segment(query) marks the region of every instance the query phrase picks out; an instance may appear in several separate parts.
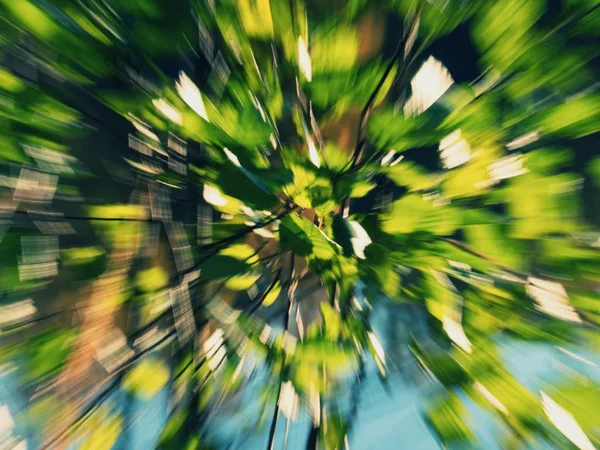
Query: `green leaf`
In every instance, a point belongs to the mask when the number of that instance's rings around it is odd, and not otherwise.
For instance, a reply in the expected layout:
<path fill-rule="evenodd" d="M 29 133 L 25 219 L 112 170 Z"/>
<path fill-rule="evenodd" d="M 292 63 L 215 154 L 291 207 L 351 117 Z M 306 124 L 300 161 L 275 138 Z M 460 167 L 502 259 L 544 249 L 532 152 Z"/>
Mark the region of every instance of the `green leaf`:
<path fill-rule="evenodd" d="M 235 257 L 220 254 L 212 257 L 200 265 L 200 272 L 201 276 L 214 280 L 232 277 L 250 272 L 251 270 L 251 266 L 245 262 Z"/>
<path fill-rule="evenodd" d="M 321 302 L 320 307 L 323 320 L 325 327 L 325 333 L 328 338 L 333 341 L 337 341 L 341 331 L 341 318 L 338 312 L 334 310 L 330 304 L 325 302 Z"/>
<path fill-rule="evenodd" d="M 346 26 L 339 26 L 339 25 L 329 30 L 317 31 L 311 37 L 311 45 L 310 52 L 312 64 L 312 71 L 314 74 L 344 70 L 352 68 L 357 58 L 359 47 L 359 39 L 357 31 Z"/>
<path fill-rule="evenodd" d="M 350 109 L 354 107 L 363 107 L 385 72 L 388 61 L 384 60 L 377 60 L 361 65 L 360 70 L 352 69 L 343 72 L 319 73 L 315 74 L 311 83 L 306 87 L 312 102 L 317 108 L 330 109 L 333 117 L 340 117 Z M 381 89 L 379 96 L 375 99 L 375 104 L 380 103 L 389 90 L 397 72 L 398 67 L 394 66 Z"/>
<path fill-rule="evenodd" d="M 9 10 L 28 30 L 41 39 L 49 40 L 60 31 L 60 29 L 57 24 L 53 21 L 49 15 L 28 0 L 24 0 L 15 2 L 10 0 L 3 0 L 4 4 Z"/>
<path fill-rule="evenodd" d="M 432 2 L 425 0 L 395 0 L 387 3 L 389 7 L 395 10 L 405 17 L 411 17 L 415 12 L 415 8 L 420 8 L 420 17 L 418 33 L 422 40 L 426 43 L 450 33 L 461 23 L 469 18 L 479 7 L 478 2 L 449 1 L 444 3 Z"/>
<path fill-rule="evenodd" d="M 233 164 L 225 164 L 214 169 L 210 175 L 213 179 L 214 184 L 226 195 L 234 198 L 248 206 L 254 209 L 261 210 L 269 210 L 277 203 L 277 198 L 263 182 L 255 175 L 248 170 L 234 166 Z"/>
<path fill-rule="evenodd" d="M 440 184 L 443 179 L 443 175 L 437 174 L 429 174 L 422 168 L 420 166 L 409 161 L 403 161 L 394 166 L 385 168 L 385 175 L 398 186 L 406 187 L 412 191 L 419 191 L 428 190 L 433 188 Z"/>
<path fill-rule="evenodd" d="M 386 295 L 392 299 L 396 299 L 399 293 L 401 286 L 401 278 L 398 272 L 393 268 L 393 267 L 389 266 L 378 272 L 378 276 L 381 287 L 382 292 Z"/>
<path fill-rule="evenodd" d="M 600 94 L 588 94 L 558 105 L 542 113 L 540 124 L 544 132 L 559 137 L 581 137 L 600 131 Z"/>
<path fill-rule="evenodd" d="M 541 237 L 551 233 L 570 233 L 577 231 L 580 214 L 579 200 L 575 194 L 582 179 L 579 175 L 568 173 L 544 177 L 533 173 L 528 173 L 513 180 L 507 193 L 509 201 L 509 211 L 512 217 L 516 219 L 512 225 L 511 236 L 520 239 L 532 239 Z"/>
<path fill-rule="evenodd" d="M 449 133 L 448 127 L 440 127 L 442 117 L 433 107 L 426 112 L 418 116 L 406 118 L 401 114 L 396 114 L 393 110 L 389 109 L 374 114 L 368 123 L 367 134 L 369 141 L 373 143 L 377 148 L 394 150 L 400 152 L 416 148 L 429 146 L 438 144 L 440 140 Z"/>
<path fill-rule="evenodd" d="M 319 443 L 323 446 L 319 448 L 330 449 L 341 449 L 345 447 L 345 441 L 347 433 L 347 426 L 340 414 L 336 414 L 331 417 L 327 417 L 327 421 L 319 429 Z"/>
<path fill-rule="evenodd" d="M 238 214 L 244 204 L 236 198 L 223 194 L 220 189 L 209 184 L 205 184 L 203 188 L 203 197 L 205 201 L 213 206 L 218 211 L 227 214 Z"/>
<path fill-rule="evenodd" d="M 213 224 L 212 235 L 211 237 L 215 240 L 220 240 L 229 238 L 234 235 L 248 228 L 248 225 L 245 224 L 245 218 L 241 216 L 237 216 L 229 220 L 219 221 Z"/>
<path fill-rule="evenodd" d="M 440 235 L 449 235 L 457 228 L 460 222 L 460 218 L 454 209 L 448 206 L 434 206 L 432 202 L 423 199 L 422 195 L 414 194 L 409 194 L 396 201 L 392 204 L 391 211 L 383 215 L 382 230 L 391 234 L 406 234 L 421 230 Z"/>
<path fill-rule="evenodd" d="M 521 269 L 527 266 L 528 261 L 522 253 L 521 246 L 515 241 L 510 239 L 504 234 L 501 226 L 493 224 L 483 224 L 481 225 L 473 225 L 466 228 L 465 233 L 467 242 L 480 253 L 513 269 Z"/>
<path fill-rule="evenodd" d="M 22 82 L 19 78 L 15 76 L 6 70 L 0 69 L 0 88 L 14 93 L 24 90 L 26 86 Z"/>
<path fill-rule="evenodd" d="M 336 197 L 340 202 L 346 198 L 361 198 L 368 194 L 376 185 L 375 183 L 364 179 L 364 175 L 345 175 L 339 179 L 335 186 L 335 191 Z"/>
<path fill-rule="evenodd" d="M 196 450 L 201 447 L 199 447 L 200 441 L 200 437 L 198 436 L 191 436 L 187 443 L 186 442 L 185 450 Z"/>
<path fill-rule="evenodd" d="M 339 148 L 334 144 L 328 141 L 323 149 L 323 156 L 326 164 L 332 171 L 337 172 L 341 171 L 348 166 L 349 162 L 349 158 L 347 152 Z"/>
<path fill-rule="evenodd" d="M 159 438 L 158 448 L 165 448 L 162 445 L 170 443 L 169 441 L 175 439 L 178 433 L 182 428 L 190 411 L 184 410 L 179 412 L 174 413 L 168 420 Z"/>
<path fill-rule="evenodd" d="M 352 231 L 349 225 L 347 220 L 340 215 L 335 215 L 333 218 L 332 229 L 334 238 L 336 242 L 340 245 L 343 250 L 345 256 L 349 256 L 353 254 L 353 248 L 351 242 L 352 235 Z"/>
<path fill-rule="evenodd" d="M 238 11 L 243 29 L 248 36 L 263 38 L 272 38 L 274 33 L 271 13 L 270 2 L 269 0 L 260 0 L 256 1 L 248 0 L 238 0 L 237 5 Z"/>
<path fill-rule="evenodd" d="M 445 197 L 453 199 L 463 197 L 471 197 L 481 195 L 485 193 L 491 184 L 488 166 L 492 162 L 492 158 L 487 158 L 479 157 L 473 159 L 464 165 L 456 168 L 446 176 L 443 185 L 443 190 Z"/>
<path fill-rule="evenodd" d="M 534 41 L 533 27 L 543 13 L 543 2 L 536 0 L 528 2 L 519 2 L 515 0 L 502 0 L 486 5 L 481 9 L 481 13 L 476 15 L 473 31 L 473 42 L 484 55 L 483 60 L 487 63 L 492 65 L 501 71 L 505 71 L 512 66 Z"/>
<path fill-rule="evenodd" d="M 382 225 L 382 230 L 388 233 L 394 234 L 401 233 L 409 233 L 417 230 L 421 221 L 427 214 L 429 208 L 425 201 L 418 195 L 408 195 L 393 203 L 390 213 L 384 217 Z"/>
<path fill-rule="evenodd" d="M 597 418 L 600 413 L 600 405 L 597 400 L 600 399 L 600 384 L 596 381 L 582 377 L 571 376 L 565 381 L 556 386 L 549 387 L 549 393 L 552 399 L 570 414 L 571 414 L 581 428 L 591 440 L 597 442 L 600 438 L 600 433 L 597 427 Z"/>
<path fill-rule="evenodd" d="M 68 358 L 77 335 L 77 329 L 58 329 L 39 334 L 33 340 L 25 341 L 25 345 L 24 349 L 28 357 L 28 370 L 25 377 L 38 381 L 45 380 L 52 377 L 61 371 Z"/>
<path fill-rule="evenodd" d="M 315 391 L 322 394 L 326 392 L 326 381 L 323 376 L 323 371 L 319 369 L 319 366 L 315 364 L 308 364 L 300 361 L 294 365 L 293 368 L 292 379 L 294 386 L 301 392 L 308 394 L 315 392 Z"/>
<path fill-rule="evenodd" d="M 466 418 L 467 410 L 456 394 L 448 392 L 443 394 L 440 398 L 436 399 L 433 405 L 429 407 L 425 415 L 428 422 L 442 442 L 447 445 L 471 445 L 476 437 L 466 424 Z"/>
<path fill-rule="evenodd" d="M 374 243 L 365 248 L 366 261 L 361 261 L 360 270 L 361 268 L 361 279 L 369 281 L 380 288 L 385 295 L 392 299 L 396 299 L 399 293 L 401 286 L 401 278 L 395 268 L 394 264 L 391 260 L 389 250 L 381 245 Z"/>
<path fill-rule="evenodd" d="M 600 187 L 600 156 L 597 156 L 589 162 L 586 168 L 586 172 L 588 173 L 596 187 Z"/>
<path fill-rule="evenodd" d="M 282 220 L 279 230 L 281 247 L 285 250 L 290 250 L 300 256 L 311 256 L 319 259 L 330 260 L 335 256 L 337 244 L 330 240 L 326 235 L 307 219 L 293 213 Z"/>
<path fill-rule="evenodd" d="M 299 206 L 306 209 L 314 208 L 321 217 L 335 208 L 336 203 L 332 201 L 333 195 L 333 189 L 331 181 L 313 166 L 299 164 L 294 162 L 291 166 L 291 170 L 294 176 L 294 183 L 286 185 L 284 190 L 294 201 Z"/>
<path fill-rule="evenodd" d="M 294 354 L 294 360 L 300 362 L 307 364 L 322 364 L 333 374 L 348 371 L 356 360 L 355 354 L 350 350 L 338 344 L 328 341 L 308 341 L 298 345 Z"/>

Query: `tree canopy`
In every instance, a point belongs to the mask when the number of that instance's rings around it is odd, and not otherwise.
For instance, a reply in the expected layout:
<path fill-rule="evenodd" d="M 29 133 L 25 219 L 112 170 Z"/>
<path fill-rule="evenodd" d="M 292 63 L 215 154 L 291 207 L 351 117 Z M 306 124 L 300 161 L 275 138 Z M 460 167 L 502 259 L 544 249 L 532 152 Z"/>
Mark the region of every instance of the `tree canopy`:
<path fill-rule="evenodd" d="M 520 384 L 499 353 L 498 342 L 504 337 L 600 352 L 599 253 L 600 125 L 599 63 L 600 9 L 596 0 L 504 0 L 471 2 L 456 0 L 169 0 L 0 0 L 2 24 L 0 35 L 0 360 L 18 373 L 25 404 L 10 437 L 15 444 L 26 438 L 44 448 L 75 443 L 82 449 L 134 448 L 126 433 L 133 420 L 116 400 L 118 391 L 128 406 L 169 392 L 168 418 L 155 443 L 158 448 L 224 448 L 232 443 L 216 441 L 204 432 L 223 405 L 241 405 L 250 379 L 260 373 L 261 414 L 252 418 L 248 433 L 269 429 L 266 448 L 283 448 L 275 430 L 303 414 L 311 417 L 306 448 L 341 449 L 351 445 L 366 362 L 374 360 L 384 387 L 396 369 L 371 323 L 372 312 L 391 303 L 411 306 L 426 316 L 427 338 L 410 329 L 409 356 L 420 369 L 430 400 L 421 415 L 445 449 L 478 447 L 465 403 L 473 402 L 500 422 L 499 445 L 503 448 L 593 448 L 600 444 L 599 382 L 575 373 L 537 393 Z M 458 41 L 474 51 L 473 74 L 455 76 L 451 66 L 466 65 Z"/>

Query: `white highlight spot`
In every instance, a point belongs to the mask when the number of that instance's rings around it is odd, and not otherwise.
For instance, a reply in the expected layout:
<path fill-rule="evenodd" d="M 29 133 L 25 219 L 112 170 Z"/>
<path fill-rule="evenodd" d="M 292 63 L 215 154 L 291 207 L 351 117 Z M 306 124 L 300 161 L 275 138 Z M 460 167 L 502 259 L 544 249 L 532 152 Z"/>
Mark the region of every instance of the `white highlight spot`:
<path fill-rule="evenodd" d="M 431 56 L 421 67 L 411 81 L 412 95 L 405 105 L 405 114 L 408 116 L 417 115 L 425 111 L 439 99 L 450 87 L 454 82 L 448 71 L 439 61 Z"/>
<path fill-rule="evenodd" d="M 0 405 L 0 436 L 8 435 L 12 435 L 12 429 L 14 428 L 15 424 L 12 416 L 7 405 Z"/>
<path fill-rule="evenodd" d="M 526 287 L 526 292 L 537 304 L 537 309 L 553 317 L 563 320 L 577 323 L 581 323 L 581 319 L 573 307 L 569 305 L 567 293 L 562 284 L 532 277 L 528 277 L 529 284 Z"/>
<path fill-rule="evenodd" d="M 588 365 L 595 367 L 597 367 L 595 363 L 564 348 L 559 346 L 556 346 L 557 349 L 563 353 L 571 357 L 576 360 Z"/>
<path fill-rule="evenodd" d="M 348 221 L 351 228 L 353 237 L 351 239 L 351 243 L 353 250 L 357 257 L 361 259 L 365 259 L 364 251 L 366 247 L 372 243 L 372 241 L 369 236 L 365 229 L 359 223 L 355 221 Z"/>
<path fill-rule="evenodd" d="M 259 340 L 264 344 L 268 344 L 266 343 L 269 342 L 271 336 L 272 328 L 267 324 L 265 324 L 265 325 L 259 336 Z"/>
<path fill-rule="evenodd" d="M 280 396 L 279 401 L 280 410 L 288 420 L 294 421 L 296 419 L 298 410 L 299 398 L 291 382 L 289 381 L 282 384 Z"/>
<path fill-rule="evenodd" d="M 459 262 L 452 260 L 449 259 L 448 262 L 450 265 L 451 266 L 458 269 L 466 271 L 471 271 L 471 266 L 462 262 Z"/>
<path fill-rule="evenodd" d="M 174 123 L 178 125 L 182 125 L 182 118 L 180 112 L 176 109 L 168 102 L 165 99 L 161 98 L 152 100 L 153 105 L 167 118 Z"/>
<path fill-rule="evenodd" d="M 368 336 L 371 343 L 377 356 L 384 364 L 385 362 L 385 353 L 383 348 L 381 344 L 376 335 L 372 332 L 368 332 Z"/>
<path fill-rule="evenodd" d="M 319 393 L 314 389 L 309 392 L 308 398 L 310 413 L 311 411 L 312 420 L 314 425 L 317 426 L 320 424 L 321 418 L 321 409 Z"/>
<path fill-rule="evenodd" d="M 133 352 L 127 344 L 127 339 L 123 332 L 116 328 L 113 328 L 105 334 L 96 349 L 95 358 L 105 369 L 109 373 L 129 358 L 130 358 Z"/>
<path fill-rule="evenodd" d="M 500 159 L 492 163 L 487 167 L 491 178 L 496 181 L 497 181 L 514 177 L 527 173 L 528 169 L 523 166 L 523 157 L 520 155 L 512 155 Z"/>
<path fill-rule="evenodd" d="M 390 167 L 392 167 L 396 165 L 401 161 L 405 158 L 404 157 L 403 155 L 400 155 L 394 159 L 390 164 Z"/>
<path fill-rule="evenodd" d="M 239 160 L 235 154 L 226 148 L 223 149 L 227 157 L 232 163 L 238 167 L 241 167 L 241 164 Z"/>
<path fill-rule="evenodd" d="M 207 358 L 207 362 L 209 366 L 212 371 L 216 370 L 226 358 L 226 349 L 224 345 L 223 333 L 223 329 L 217 328 L 213 333 L 203 344 L 203 349 Z"/>
<path fill-rule="evenodd" d="M 463 330 L 462 324 L 453 318 L 446 315 L 443 318 L 443 328 L 446 333 L 451 340 L 460 348 L 466 352 L 470 354 L 472 351 L 472 345 Z"/>
<path fill-rule="evenodd" d="M 203 197 L 206 202 L 212 205 L 217 206 L 225 206 L 227 203 L 227 199 L 224 197 L 219 189 L 213 186 L 205 184 L 203 190 Z"/>
<path fill-rule="evenodd" d="M 159 139 L 157 135 L 148 129 L 148 128 L 134 120 L 131 121 L 131 122 L 138 132 L 139 132 L 149 138 L 159 143 Z"/>
<path fill-rule="evenodd" d="M 295 353 L 297 345 L 297 338 L 288 332 L 286 331 L 283 336 L 283 341 L 282 346 L 285 353 L 289 355 L 293 355 Z"/>
<path fill-rule="evenodd" d="M 510 142 L 506 145 L 507 149 L 512 150 L 523 147 L 540 139 L 540 134 L 537 130 L 532 132 L 528 133 L 517 138 Z"/>
<path fill-rule="evenodd" d="M 0 307 L 0 324 L 6 324 L 16 322 L 20 322 L 25 320 L 33 316 L 37 311 L 36 307 L 33 305 L 33 301 L 30 299 L 22 301 L 16 303 Z"/>
<path fill-rule="evenodd" d="M 381 166 L 385 166 L 386 165 L 391 161 L 394 156 L 396 152 L 395 150 L 390 150 L 384 157 L 381 161 Z"/>
<path fill-rule="evenodd" d="M 176 89 L 178 94 L 190 108 L 206 121 L 210 123 L 202 97 L 202 95 L 199 89 L 193 81 L 189 78 L 185 72 L 181 71 L 179 75 L 179 80 L 176 84 Z"/>
<path fill-rule="evenodd" d="M 509 415 L 507 408 L 492 394 L 483 385 L 478 382 L 474 382 L 474 389 L 478 392 L 495 408 L 501 412 L 505 415 Z"/>
<path fill-rule="evenodd" d="M 471 159 L 471 149 L 467 141 L 462 137 L 462 133 L 460 129 L 457 129 L 449 135 L 440 140 L 439 149 L 441 159 L 445 168 L 450 169 L 457 167 L 467 162 Z"/>
<path fill-rule="evenodd" d="M 259 228 L 253 230 L 256 234 L 264 238 L 270 239 L 275 237 L 274 233 L 273 233 L 269 230 L 265 228 Z"/>
<path fill-rule="evenodd" d="M 307 134 L 306 138 L 309 154 L 309 158 L 312 163 L 317 167 L 320 167 L 321 163 L 320 162 L 319 154 L 314 142 L 311 137 Z"/>
<path fill-rule="evenodd" d="M 307 45 L 304 40 L 301 36 L 298 39 L 298 64 L 300 71 L 309 83 L 312 79 L 312 65 L 310 55 L 308 51 Z"/>
<path fill-rule="evenodd" d="M 559 405 L 546 394 L 541 390 L 542 404 L 545 414 L 553 425 L 570 441 L 581 450 L 595 450 L 595 448 L 577 422 L 573 416 L 566 410 Z"/>

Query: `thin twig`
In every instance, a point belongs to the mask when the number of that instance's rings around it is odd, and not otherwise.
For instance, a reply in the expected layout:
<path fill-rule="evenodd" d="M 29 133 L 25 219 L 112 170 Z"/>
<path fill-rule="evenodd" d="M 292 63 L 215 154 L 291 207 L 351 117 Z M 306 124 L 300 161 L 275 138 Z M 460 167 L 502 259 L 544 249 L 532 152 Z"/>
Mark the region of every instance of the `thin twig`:
<path fill-rule="evenodd" d="M 267 446 L 267 450 L 273 450 L 274 446 L 274 441 L 280 408 L 279 402 L 282 388 L 282 382 L 280 379 L 275 407 L 269 433 L 269 437 Z M 288 290 L 289 303 L 284 320 L 284 329 L 286 333 L 288 331 L 291 312 L 293 305 L 293 298 L 296 284 L 292 283 Z M 294 269 L 295 261 L 295 257 L 293 253 L 290 253 L 291 260 L 290 263 L 290 279 L 294 279 L 295 267 Z M 281 369 L 281 375 L 283 378 L 285 367 L 285 359 Z"/>
<path fill-rule="evenodd" d="M 357 131 L 356 146 L 352 157 L 350 169 L 352 171 L 360 159 L 363 150 L 366 143 L 364 135 L 369 118 L 376 99 L 380 92 L 396 62 L 400 57 L 406 43 L 406 38 L 403 36 L 398 43 L 390 60 L 382 76 L 368 100 L 360 115 L 359 124 Z M 400 77 L 403 81 L 408 68 L 413 63 L 412 59 L 410 62 L 406 63 L 401 67 Z M 418 26 L 418 19 L 421 13 L 417 11 L 416 18 L 412 21 L 409 31 L 404 35 L 409 36 L 414 27 Z"/>
<path fill-rule="evenodd" d="M 264 292 L 261 296 L 260 298 L 252 307 L 248 313 L 253 314 L 257 309 L 261 307 L 265 299 L 275 286 L 279 280 L 282 272 L 282 271 L 281 267 L 276 274 L 272 282 Z"/>
<path fill-rule="evenodd" d="M 571 282 L 568 280 L 558 280 L 554 278 L 543 275 L 533 275 L 513 269 L 486 255 L 477 251 L 466 244 L 460 241 L 450 238 L 441 237 L 440 240 L 450 244 L 470 254 L 486 261 L 496 266 L 500 269 L 514 276 L 522 283 L 526 285 L 533 284 L 528 278 L 533 277 L 553 282 L 560 282 L 562 285 L 578 289 L 598 289 L 598 283 L 588 282 Z"/>
<path fill-rule="evenodd" d="M 382 76 L 361 112 L 357 132 L 356 146 L 353 154 L 350 167 L 351 169 L 355 166 L 359 159 L 365 144 L 364 133 L 366 126 L 372 110 L 373 105 L 377 97 L 399 56 L 404 46 L 404 40 L 400 40 Z"/>
<path fill-rule="evenodd" d="M 106 377 L 103 383 L 115 379 L 97 398 L 95 402 L 91 404 L 72 422 L 68 425 L 64 427 L 52 436 L 42 445 L 41 449 L 47 449 L 51 447 L 56 443 L 65 439 L 76 430 L 83 421 L 100 406 L 113 389 L 117 387 L 121 380 L 122 376 L 116 377 L 119 375 L 141 358 L 147 353 L 157 348 L 175 335 L 175 330 L 173 330 L 147 348 L 142 350 L 131 358 L 126 361 L 113 372 Z M 94 391 L 86 397 L 90 398 L 94 396 Z"/>

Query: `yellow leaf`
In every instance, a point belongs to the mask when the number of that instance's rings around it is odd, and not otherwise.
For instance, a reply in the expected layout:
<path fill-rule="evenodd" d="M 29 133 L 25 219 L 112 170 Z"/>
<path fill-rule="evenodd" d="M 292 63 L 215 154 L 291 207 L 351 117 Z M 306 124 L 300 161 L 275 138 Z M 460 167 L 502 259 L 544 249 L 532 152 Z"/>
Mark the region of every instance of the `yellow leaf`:
<path fill-rule="evenodd" d="M 248 289 L 253 286 L 260 277 L 260 274 L 247 274 L 233 277 L 225 282 L 225 286 L 229 289 L 233 290 L 237 290 L 239 291 Z"/>
<path fill-rule="evenodd" d="M 326 335 L 332 340 L 335 341 L 338 339 L 341 329 L 341 319 L 338 313 L 334 310 L 332 306 L 324 302 L 320 304 L 320 307 L 324 322 Z"/>
<path fill-rule="evenodd" d="M 238 0 L 238 10 L 243 27 L 248 36 L 261 37 L 269 38 L 273 36 L 274 31 L 271 11 L 270 0 Z"/>
<path fill-rule="evenodd" d="M 105 250 L 98 246 L 91 246 L 89 247 L 82 247 L 69 249 L 62 251 L 63 263 L 68 265 L 81 264 L 97 258 L 105 254 Z"/>
<path fill-rule="evenodd" d="M 149 292 L 156 291 L 164 287 L 168 284 L 169 278 L 167 273 L 162 267 L 157 266 L 143 271 L 138 272 L 136 276 L 136 284 L 141 290 L 145 292 Z"/>
<path fill-rule="evenodd" d="M 13 92 L 18 92 L 24 89 L 25 85 L 21 81 L 21 80 L 10 73 L 4 70 L 0 69 L 0 88 Z"/>
<path fill-rule="evenodd" d="M 122 429 L 122 425 L 123 419 L 119 416 L 114 416 L 110 417 L 106 417 L 96 422 L 88 438 L 83 443 L 80 448 L 80 450 L 108 450 L 112 449 L 119 437 Z"/>
<path fill-rule="evenodd" d="M 247 244 L 234 244 L 220 251 L 221 255 L 230 257 L 247 262 L 249 264 L 254 264 L 258 262 L 258 256 L 256 252 L 252 247 Z"/>
<path fill-rule="evenodd" d="M 4 0 L 3 3 L 18 20 L 32 33 L 42 39 L 49 39 L 59 31 L 59 28 L 49 15 L 39 8 L 27 0 Z"/>
<path fill-rule="evenodd" d="M 265 306 L 269 306 L 275 302 L 275 301 L 278 297 L 281 291 L 281 286 L 279 281 L 278 281 L 268 294 L 265 297 L 263 301 L 263 305 Z"/>
<path fill-rule="evenodd" d="M 117 204 L 115 205 L 108 205 L 94 206 L 89 208 L 90 214 L 92 217 L 105 218 L 128 218 L 143 219 L 147 216 L 144 208 L 134 205 L 122 205 Z"/>
<path fill-rule="evenodd" d="M 358 55 L 359 43 L 358 34 L 355 29 L 342 26 L 343 27 L 336 27 L 333 32 L 316 34 L 311 40 L 312 43 L 310 51 L 313 73 L 319 73 L 343 70 L 352 68 L 356 61 Z"/>
<path fill-rule="evenodd" d="M 154 359 L 145 358 L 141 363 L 136 366 L 127 374 L 123 383 L 125 388 L 133 392 L 140 397 L 144 399 L 149 399 L 153 397 L 162 390 L 169 380 L 170 372 L 166 365 L 162 362 Z"/>

